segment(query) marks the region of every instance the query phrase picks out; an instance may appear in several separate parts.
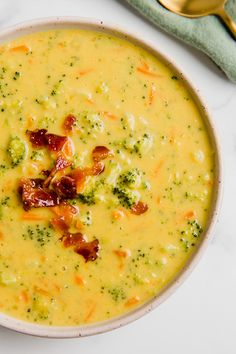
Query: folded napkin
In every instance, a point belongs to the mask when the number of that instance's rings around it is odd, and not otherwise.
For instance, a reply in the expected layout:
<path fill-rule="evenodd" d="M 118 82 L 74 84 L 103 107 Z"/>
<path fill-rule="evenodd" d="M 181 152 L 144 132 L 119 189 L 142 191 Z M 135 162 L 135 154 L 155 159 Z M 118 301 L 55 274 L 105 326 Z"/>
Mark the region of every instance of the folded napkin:
<path fill-rule="evenodd" d="M 231 36 L 226 28 L 222 23 L 220 19 L 215 16 L 208 16 L 195 19 L 186 18 L 175 14 L 167 10 L 155 0 L 126 0 L 126 1 L 159 27 L 187 43 L 199 49 L 208 55 L 225 73 L 230 80 L 236 83 L 236 40 Z M 228 0 L 226 4 L 226 10 L 236 22 L 236 0 Z"/>

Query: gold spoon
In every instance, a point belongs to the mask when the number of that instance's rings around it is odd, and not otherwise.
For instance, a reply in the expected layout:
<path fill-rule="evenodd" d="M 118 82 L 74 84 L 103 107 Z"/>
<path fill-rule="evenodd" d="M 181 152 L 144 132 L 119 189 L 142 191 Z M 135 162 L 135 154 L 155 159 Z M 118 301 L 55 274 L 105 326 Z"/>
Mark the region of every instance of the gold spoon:
<path fill-rule="evenodd" d="M 177 14 L 187 17 L 193 18 L 205 16 L 210 15 L 216 15 L 220 16 L 220 17 L 236 39 L 236 24 L 229 15 L 225 12 L 224 6 L 227 0 L 159 0 L 160 3 L 169 10 Z"/>

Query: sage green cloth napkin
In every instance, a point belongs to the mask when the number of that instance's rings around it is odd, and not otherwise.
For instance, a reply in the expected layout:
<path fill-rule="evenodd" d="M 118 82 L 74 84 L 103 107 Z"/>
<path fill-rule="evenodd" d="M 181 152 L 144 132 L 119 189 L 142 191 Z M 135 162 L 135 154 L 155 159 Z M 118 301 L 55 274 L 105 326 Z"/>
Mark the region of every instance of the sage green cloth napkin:
<path fill-rule="evenodd" d="M 236 83 L 236 42 L 219 19 L 215 16 L 208 16 L 195 19 L 191 19 L 177 15 L 167 10 L 155 0 L 126 0 L 126 1 L 159 27 L 187 43 L 197 48 L 207 54 L 225 73 L 230 80 Z M 226 4 L 226 10 L 236 21 L 236 0 L 229 0 Z"/>

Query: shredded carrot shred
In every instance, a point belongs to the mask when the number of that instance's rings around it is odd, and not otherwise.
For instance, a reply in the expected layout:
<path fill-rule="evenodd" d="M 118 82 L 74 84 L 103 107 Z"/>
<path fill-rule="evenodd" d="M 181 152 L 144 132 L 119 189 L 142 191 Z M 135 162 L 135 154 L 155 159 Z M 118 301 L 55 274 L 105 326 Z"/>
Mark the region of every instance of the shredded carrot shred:
<path fill-rule="evenodd" d="M 62 287 L 55 283 L 53 285 L 57 292 L 61 292 L 63 290 Z"/>
<path fill-rule="evenodd" d="M 116 220 L 118 220 L 124 217 L 125 214 L 123 210 L 119 209 L 115 210 L 114 210 L 112 214 L 113 218 Z"/>
<path fill-rule="evenodd" d="M 189 211 L 184 214 L 184 218 L 187 220 L 188 220 L 196 216 L 196 212 L 194 210 L 190 210 L 192 211 Z"/>
<path fill-rule="evenodd" d="M 152 85 L 150 90 L 149 97 L 149 105 L 152 105 L 154 101 L 156 94 L 156 86 Z"/>
<path fill-rule="evenodd" d="M 21 219 L 25 221 L 43 221 L 47 220 L 47 218 L 40 215 L 35 214 L 30 212 L 26 212 L 21 215 Z"/>
<path fill-rule="evenodd" d="M 21 292 L 19 296 L 19 300 L 24 301 L 22 302 L 28 303 L 29 299 L 28 293 L 24 290 L 22 291 Z"/>
<path fill-rule="evenodd" d="M 47 296 L 51 296 L 51 294 L 46 290 L 37 286 L 34 286 L 34 291 L 42 295 Z"/>
<path fill-rule="evenodd" d="M 161 204 L 161 196 L 158 196 L 156 200 L 157 202 L 157 204 Z"/>
<path fill-rule="evenodd" d="M 114 114 L 108 111 L 101 111 L 100 113 L 106 118 L 108 118 L 112 120 L 117 120 L 117 116 Z"/>
<path fill-rule="evenodd" d="M 10 51 L 13 52 L 21 52 L 26 53 L 30 52 L 30 48 L 28 46 L 24 45 L 20 45 L 15 47 L 10 48 Z"/>
<path fill-rule="evenodd" d="M 89 69 L 84 69 L 86 70 L 79 71 L 79 75 L 83 76 L 95 70 L 92 68 L 87 68 Z"/>
<path fill-rule="evenodd" d="M 131 297 L 130 300 L 129 298 L 125 304 L 125 306 L 129 307 L 137 304 L 140 300 L 141 299 L 137 296 L 133 296 L 135 297 Z"/>
<path fill-rule="evenodd" d="M 96 304 L 93 304 L 90 308 L 87 314 L 84 319 L 85 323 L 86 322 L 91 318 L 94 313 L 96 309 Z"/>
<path fill-rule="evenodd" d="M 128 256 L 128 252 L 127 251 L 117 250 L 112 251 L 119 257 L 124 258 L 126 258 Z"/>
<path fill-rule="evenodd" d="M 148 76 L 155 77 L 160 77 L 162 76 L 152 72 L 148 64 L 144 62 L 143 61 L 142 66 L 137 67 L 137 71 Z"/>
<path fill-rule="evenodd" d="M 27 129 L 32 128 L 34 121 L 34 117 L 30 116 L 27 118 Z"/>
<path fill-rule="evenodd" d="M 77 275 L 75 275 L 74 279 L 76 284 L 81 286 L 85 285 L 85 281 L 81 276 Z"/>
<path fill-rule="evenodd" d="M 0 240 L 3 240 L 4 238 L 4 233 L 3 235 L 2 231 L 0 231 Z"/>
<path fill-rule="evenodd" d="M 161 168 L 163 167 L 164 161 L 165 160 L 160 160 L 157 165 L 154 171 L 155 176 L 157 176 L 160 172 Z"/>

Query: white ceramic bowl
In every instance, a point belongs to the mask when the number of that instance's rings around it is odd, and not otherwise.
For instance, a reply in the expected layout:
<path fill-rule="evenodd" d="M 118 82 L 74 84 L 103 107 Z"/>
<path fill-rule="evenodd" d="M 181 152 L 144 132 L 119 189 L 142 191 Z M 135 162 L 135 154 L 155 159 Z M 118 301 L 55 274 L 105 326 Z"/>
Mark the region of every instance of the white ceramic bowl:
<path fill-rule="evenodd" d="M 206 229 L 201 242 L 196 251 L 177 275 L 159 294 L 143 305 L 129 313 L 104 322 L 89 325 L 68 327 L 45 326 L 26 322 L 13 318 L 4 314 L 0 314 L 0 325 L 19 332 L 43 337 L 64 338 L 78 337 L 92 335 L 105 332 L 120 327 L 137 319 L 153 309 L 159 305 L 170 296 L 192 271 L 207 245 L 218 217 L 219 208 L 222 191 L 222 165 L 220 157 L 220 151 L 213 123 L 210 118 L 197 91 L 193 86 L 170 60 L 160 52 L 156 45 L 148 43 L 125 30 L 109 24 L 106 24 L 102 21 L 86 19 L 75 17 L 55 17 L 30 21 L 1 31 L 0 34 L 0 44 L 17 37 L 35 32 L 53 29 L 64 29 L 69 28 L 93 30 L 112 34 L 121 38 L 126 39 L 144 48 L 153 54 L 163 62 L 167 64 L 185 83 L 192 95 L 201 113 L 207 127 L 211 141 L 215 151 L 215 162 L 216 170 L 214 194 L 211 211 Z"/>

